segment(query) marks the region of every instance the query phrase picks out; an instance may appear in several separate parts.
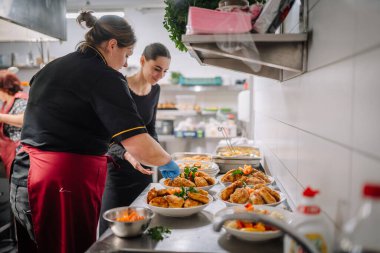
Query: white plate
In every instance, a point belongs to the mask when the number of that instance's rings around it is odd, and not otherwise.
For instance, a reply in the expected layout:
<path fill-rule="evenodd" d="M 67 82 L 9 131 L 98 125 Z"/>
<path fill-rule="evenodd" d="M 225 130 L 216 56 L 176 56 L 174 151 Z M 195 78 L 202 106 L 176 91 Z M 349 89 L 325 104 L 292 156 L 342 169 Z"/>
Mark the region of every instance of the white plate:
<path fill-rule="evenodd" d="M 242 240 L 249 241 L 264 241 L 276 238 L 282 236 L 282 232 L 278 230 L 279 231 L 256 232 L 246 231 L 242 231 L 237 229 L 226 227 L 224 224 L 223 228 L 230 234 Z M 271 212 L 275 211 L 281 213 L 284 217 L 284 222 L 288 224 L 291 223 L 294 218 L 292 213 L 283 209 L 267 206 L 255 206 L 256 209 L 267 210 Z M 244 210 L 244 208 L 228 207 L 221 210 L 215 214 L 216 217 L 221 216 L 228 214 L 233 214 L 237 210 Z"/>
<path fill-rule="evenodd" d="M 213 200 L 212 196 L 210 195 L 208 195 L 209 201 L 209 203 L 199 206 L 187 208 L 165 208 L 153 206 L 149 204 L 147 204 L 150 209 L 155 213 L 157 213 L 164 216 L 171 217 L 184 217 L 192 215 L 201 211 L 209 205 Z"/>
<path fill-rule="evenodd" d="M 202 187 L 193 187 L 197 189 L 202 189 L 206 191 L 210 190 L 211 188 L 217 184 L 217 182 L 215 178 L 214 177 L 215 183 L 216 184 Z M 178 187 L 174 187 L 165 185 L 164 182 L 166 179 L 167 178 L 163 178 L 159 180 L 159 183 L 164 187 L 169 189 L 172 188 L 180 188 Z M 186 188 L 190 188 L 188 187 L 183 187 Z"/>
<path fill-rule="evenodd" d="M 280 195 L 280 201 L 270 204 L 254 205 L 255 206 L 276 206 L 278 205 L 285 200 L 286 200 L 286 195 L 281 192 L 277 191 Z M 217 198 L 224 202 L 226 205 L 227 206 L 243 206 L 250 202 L 249 201 L 243 204 L 233 203 L 228 201 L 224 201 L 220 196 L 222 189 L 217 194 Z"/>
<path fill-rule="evenodd" d="M 232 183 L 230 182 L 222 182 L 221 180 L 224 175 L 225 174 L 221 175 L 220 175 L 216 178 L 219 183 L 225 187 L 229 186 Z M 267 176 L 270 181 L 270 182 L 265 185 L 269 185 L 273 184 L 274 180 L 274 178 L 268 175 Z"/>
<path fill-rule="evenodd" d="M 207 174 L 211 177 L 215 177 L 219 172 L 220 171 L 219 167 L 216 163 L 212 162 L 209 163 L 211 164 L 209 168 L 204 169 L 200 169 L 198 170 Z M 185 169 L 180 169 L 181 174 L 184 170 Z"/>

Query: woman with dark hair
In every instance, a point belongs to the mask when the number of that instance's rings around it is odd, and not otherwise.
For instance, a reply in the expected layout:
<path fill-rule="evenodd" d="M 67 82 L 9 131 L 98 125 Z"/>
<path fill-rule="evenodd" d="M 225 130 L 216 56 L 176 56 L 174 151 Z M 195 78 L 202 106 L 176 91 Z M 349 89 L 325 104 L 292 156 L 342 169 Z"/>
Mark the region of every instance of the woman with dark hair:
<path fill-rule="evenodd" d="M 174 177 L 179 174 L 179 168 L 171 158 L 148 133 L 128 89 L 126 79 L 118 70 L 126 65 L 127 58 L 131 55 L 136 39 L 131 26 L 122 18 L 112 15 L 106 15 L 97 20 L 89 11 L 83 11 L 78 18 L 78 23 L 84 22 L 89 29 L 77 51 L 52 61 L 43 68 L 32 78 L 29 98 L 25 114 L 21 139 L 22 151 L 17 154 L 14 162 L 11 186 L 11 206 L 16 218 L 19 252 L 85 252 L 96 239 L 96 232 L 107 169 L 107 159 L 105 155 L 111 142 L 119 143 L 141 163 L 158 167 L 165 177 Z M 140 167 L 134 167 L 142 173 L 151 174 L 151 171 Z"/>
<path fill-rule="evenodd" d="M 16 75 L 6 70 L 0 70 L 0 100 L 2 104 L 0 112 L 0 156 L 5 168 L 6 175 L 9 179 L 11 167 L 11 165 L 14 159 L 16 152 L 20 145 L 21 129 L 23 122 L 23 117 L 27 101 L 27 94 L 22 92 L 21 83 Z"/>
<path fill-rule="evenodd" d="M 140 60 L 141 69 L 136 74 L 127 78 L 130 92 L 137 106 L 137 110 L 142 118 L 149 134 L 152 137 L 158 142 L 155 126 L 156 118 L 156 113 L 160 92 L 160 86 L 156 83 L 163 78 L 169 67 L 171 58 L 170 53 L 166 47 L 160 43 L 154 43 L 147 46 L 144 50 Z M 109 153 L 115 161 L 116 165 L 109 164 L 105 190 L 103 195 L 99 229 L 99 236 L 107 229 L 107 222 L 102 218 L 102 214 L 109 209 L 122 206 L 129 206 L 137 197 L 152 181 L 152 176 L 144 174 L 138 173 L 133 168 L 142 166 L 134 157 L 119 144 L 113 144 L 110 148 Z"/>

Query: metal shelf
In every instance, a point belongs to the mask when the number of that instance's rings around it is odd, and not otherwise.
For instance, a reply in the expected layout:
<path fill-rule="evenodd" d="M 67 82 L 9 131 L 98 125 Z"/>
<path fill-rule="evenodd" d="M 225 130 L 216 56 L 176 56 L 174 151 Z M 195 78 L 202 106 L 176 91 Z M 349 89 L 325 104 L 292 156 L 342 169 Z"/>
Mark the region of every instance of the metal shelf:
<path fill-rule="evenodd" d="M 183 35 L 182 40 L 189 51 L 190 55 L 196 59 L 202 65 L 210 65 L 229 69 L 237 71 L 265 77 L 281 81 L 287 80 L 306 72 L 307 48 L 307 33 L 301 33 L 299 34 L 226 34 L 204 35 Z M 237 50 L 232 53 L 221 50 L 217 44 L 228 42 L 228 44 L 237 46 Z M 260 64 L 261 68 L 257 73 L 248 65 Z M 259 54 L 255 53 L 253 42 L 254 42 Z"/>

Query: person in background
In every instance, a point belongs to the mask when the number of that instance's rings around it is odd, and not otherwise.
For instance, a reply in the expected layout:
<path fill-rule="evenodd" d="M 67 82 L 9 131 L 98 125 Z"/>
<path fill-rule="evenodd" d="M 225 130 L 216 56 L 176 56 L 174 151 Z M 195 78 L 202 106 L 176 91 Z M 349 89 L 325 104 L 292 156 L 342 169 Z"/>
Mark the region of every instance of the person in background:
<path fill-rule="evenodd" d="M 0 113 L 0 156 L 5 168 L 7 178 L 10 177 L 11 166 L 16 153 L 20 146 L 21 129 L 23 122 L 24 110 L 25 112 L 27 101 L 27 94 L 22 92 L 21 83 L 16 75 L 7 70 L 0 70 L 0 100 L 2 103 Z"/>
<path fill-rule="evenodd" d="M 158 142 L 157 134 L 155 128 L 157 107 L 160 93 L 160 86 L 156 83 L 163 78 L 169 67 L 171 59 L 170 53 L 166 47 L 160 43 L 154 43 L 147 46 L 144 50 L 140 60 L 141 67 L 139 72 L 134 75 L 127 78 L 130 92 L 137 106 L 137 110 L 145 123 L 148 133 L 152 137 Z M 101 212 L 99 230 L 99 236 L 108 228 L 107 222 L 102 216 L 105 211 L 116 207 L 125 206 L 129 206 L 138 196 L 152 181 L 152 176 L 140 173 L 133 168 L 142 166 L 132 155 L 119 144 L 112 144 L 108 153 L 114 158 L 117 165 L 109 164 L 105 190 L 103 195 Z"/>
<path fill-rule="evenodd" d="M 98 19 L 89 11 L 82 11 L 76 19 L 80 25 L 83 21 L 89 29 L 85 36 L 85 40 L 79 44 L 78 50 L 49 63 L 31 79 L 29 98 L 24 118 L 24 123 L 21 137 L 22 149 L 16 156 L 13 166 L 11 185 L 11 206 L 16 218 L 19 252 L 66 252 L 73 253 L 86 251 L 96 239 L 96 233 L 107 170 L 107 158 L 106 153 L 110 142 L 121 143 L 136 160 L 147 165 L 156 166 L 168 176 L 174 177 L 179 174 L 179 168 L 169 155 L 148 133 L 143 121 L 136 110 L 136 106 L 129 92 L 126 79 L 118 70 L 127 65 L 126 60 L 132 53 L 136 38 L 130 25 L 123 18 L 113 15 L 105 15 Z M 152 172 L 141 167 L 135 167 L 142 173 L 151 174 Z"/>

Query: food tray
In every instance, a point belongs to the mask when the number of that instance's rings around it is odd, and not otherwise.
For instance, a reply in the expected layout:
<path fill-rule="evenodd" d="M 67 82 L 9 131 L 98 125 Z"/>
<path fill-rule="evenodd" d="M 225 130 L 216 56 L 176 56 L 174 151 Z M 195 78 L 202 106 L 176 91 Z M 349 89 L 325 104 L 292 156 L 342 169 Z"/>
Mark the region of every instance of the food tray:
<path fill-rule="evenodd" d="M 220 172 L 218 173 L 227 173 L 229 170 L 234 169 L 239 167 L 243 167 L 245 165 L 251 165 L 251 166 L 256 168 L 260 167 L 260 159 L 226 159 L 213 158 L 214 162 L 219 166 Z"/>
<path fill-rule="evenodd" d="M 238 160 L 260 160 L 261 158 L 261 153 L 259 148 L 250 146 L 233 146 L 234 151 L 235 150 L 242 154 L 240 155 L 232 155 L 232 154 L 227 156 L 225 155 L 220 154 L 223 153 L 229 153 L 230 151 L 229 147 L 227 146 L 222 146 L 217 148 L 215 152 L 217 154 L 212 158 L 217 159 Z"/>
<path fill-rule="evenodd" d="M 171 155 L 173 160 L 176 161 L 212 161 L 212 154 L 207 153 L 203 153 L 185 152 L 176 152 Z M 195 159 L 195 157 L 197 157 L 200 159 Z"/>

